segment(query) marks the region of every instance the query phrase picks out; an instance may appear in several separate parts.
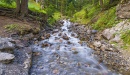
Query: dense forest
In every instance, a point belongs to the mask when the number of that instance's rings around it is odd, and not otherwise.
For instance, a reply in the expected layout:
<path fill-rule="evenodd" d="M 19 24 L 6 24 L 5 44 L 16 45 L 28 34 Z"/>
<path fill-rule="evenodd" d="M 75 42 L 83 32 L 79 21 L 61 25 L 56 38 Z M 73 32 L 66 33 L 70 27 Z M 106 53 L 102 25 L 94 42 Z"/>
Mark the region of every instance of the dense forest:
<path fill-rule="evenodd" d="M 130 75 L 130 0 L 0 0 L 0 75 Z"/>

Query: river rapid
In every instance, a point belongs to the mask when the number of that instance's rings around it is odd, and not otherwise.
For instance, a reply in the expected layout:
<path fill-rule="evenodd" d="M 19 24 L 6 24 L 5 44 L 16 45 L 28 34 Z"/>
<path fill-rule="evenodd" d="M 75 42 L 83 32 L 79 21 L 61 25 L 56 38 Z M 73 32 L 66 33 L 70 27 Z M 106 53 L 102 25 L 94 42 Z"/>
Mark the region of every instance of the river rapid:
<path fill-rule="evenodd" d="M 118 75 L 114 73 L 113 73 L 109 70 L 107 68 L 102 62 L 98 61 L 94 55 L 93 56 L 93 51 L 92 49 L 88 47 L 86 42 L 82 42 L 77 37 L 78 35 L 72 31 L 69 30 L 70 25 L 71 27 L 71 22 L 70 22 L 67 20 L 63 20 L 64 22 L 62 27 L 60 28 L 62 29 L 55 29 L 53 33 L 51 34 L 49 38 L 43 40 L 33 45 L 32 44 L 33 51 L 35 54 L 33 58 L 32 65 L 30 72 L 30 75 Z"/>

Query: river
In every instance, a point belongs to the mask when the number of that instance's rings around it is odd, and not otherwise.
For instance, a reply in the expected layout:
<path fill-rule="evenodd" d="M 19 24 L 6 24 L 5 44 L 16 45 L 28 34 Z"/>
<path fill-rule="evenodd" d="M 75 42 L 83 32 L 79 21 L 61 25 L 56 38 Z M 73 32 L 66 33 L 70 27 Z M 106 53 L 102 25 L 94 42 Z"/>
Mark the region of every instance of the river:
<path fill-rule="evenodd" d="M 105 67 L 103 63 L 98 61 L 93 54 L 93 50 L 87 46 L 86 42 L 81 43 L 79 38 L 77 38 L 78 35 L 72 31 L 69 30 L 69 27 L 71 24 L 72 23 L 67 20 L 63 20 L 64 22 L 62 27 L 60 28 L 62 29 L 58 29 L 53 33 L 52 33 L 48 39 L 45 39 L 39 42 L 34 45 L 32 45 L 33 50 L 35 53 L 36 51 L 38 56 L 33 57 L 32 66 L 30 71 L 30 75 L 118 75 L 114 73 L 113 73 Z"/>

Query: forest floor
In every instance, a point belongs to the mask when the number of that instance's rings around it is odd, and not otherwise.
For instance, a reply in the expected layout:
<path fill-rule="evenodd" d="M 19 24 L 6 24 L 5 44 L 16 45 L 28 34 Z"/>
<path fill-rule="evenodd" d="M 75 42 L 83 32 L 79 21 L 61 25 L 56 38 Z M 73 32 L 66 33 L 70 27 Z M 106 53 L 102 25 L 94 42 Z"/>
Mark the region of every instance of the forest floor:
<path fill-rule="evenodd" d="M 32 31 L 32 34 L 35 28 L 37 32 L 40 30 L 40 26 L 35 22 L 36 23 L 32 22 L 28 22 L 25 20 L 19 20 L 15 18 L 11 18 L 3 16 L 0 16 L 0 36 L 3 37 L 10 37 L 12 33 L 13 34 L 14 34 L 18 33 L 23 34 L 23 35 L 28 33 Z"/>

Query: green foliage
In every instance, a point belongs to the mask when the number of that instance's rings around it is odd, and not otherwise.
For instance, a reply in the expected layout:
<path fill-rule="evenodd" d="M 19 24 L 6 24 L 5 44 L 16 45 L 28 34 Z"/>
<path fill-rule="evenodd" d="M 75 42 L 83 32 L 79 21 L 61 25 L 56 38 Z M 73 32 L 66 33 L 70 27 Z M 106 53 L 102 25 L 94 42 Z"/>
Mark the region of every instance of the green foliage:
<path fill-rule="evenodd" d="M 9 8 L 15 8 L 16 7 L 16 3 L 12 0 L 9 0 L 5 1 L 7 0 L 3 0 L 1 1 L 0 2 L 0 7 Z M 7 2 L 8 1 L 10 2 Z"/>
<path fill-rule="evenodd" d="M 130 46 L 130 30 L 128 30 L 122 34 L 121 38 L 125 44 L 129 44 Z"/>
<path fill-rule="evenodd" d="M 55 12 L 52 16 L 48 18 L 48 23 L 51 25 L 55 23 L 55 22 L 61 18 L 61 13 L 59 12 Z"/>
<path fill-rule="evenodd" d="M 56 21 L 60 19 L 61 17 L 61 13 L 59 12 L 55 12 L 53 15 L 53 17 Z"/>
<path fill-rule="evenodd" d="M 2 2 L 12 5 L 12 3 L 16 0 L 1 0 L 0 2 Z"/>
<path fill-rule="evenodd" d="M 97 14 L 98 14 L 100 9 L 99 6 L 93 6 L 92 8 L 88 10 L 89 12 L 88 13 L 88 17 L 91 18 L 95 16 Z"/>
<path fill-rule="evenodd" d="M 36 12 L 42 13 L 46 13 L 46 11 L 42 9 L 41 8 L 39 4 L 38 4 L 34 1 L 29 1 L 28 6 L 31 11 Z"/>
<path fill-rule="evenodd" d="M 97 21 L 92 25 L 93 28 L 99 30 L 103 30 L 103 29 L 112 27 L 115 23 L 116 13 L 115 15 L 116 10 L 116 7 L 114 7 L 110 9 L 105 11 L 98 15 L 99 17 Z"/>

